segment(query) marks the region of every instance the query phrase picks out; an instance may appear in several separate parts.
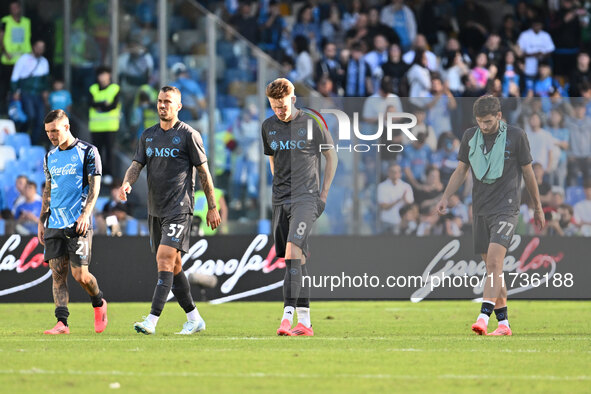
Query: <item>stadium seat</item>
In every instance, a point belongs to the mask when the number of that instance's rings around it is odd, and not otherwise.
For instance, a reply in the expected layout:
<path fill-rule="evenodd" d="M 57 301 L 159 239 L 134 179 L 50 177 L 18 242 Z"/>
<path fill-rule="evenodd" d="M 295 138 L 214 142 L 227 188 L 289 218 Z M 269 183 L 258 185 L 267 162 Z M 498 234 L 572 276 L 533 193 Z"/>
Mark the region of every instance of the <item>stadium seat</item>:
<path fill-rule="evenodd" d="M 105 196 L 99 196 L 95 204 L 95 211 L 98 212 L 102 212 L 105 206 L 108 202 L 109 201 L 109 197 Z"/>
<path fill-rule="evenodd" d="M 45 182 L 46 181 L 45 174 L 41 171 L 33 171 L 35 172 L 30 172 L 26 174 L 27 178 L 32 181 L 36 183 L 38 188 L 37 191 L 40 195 L 41 194 L 42 186 Z"/>
<path fill-rule="evenodd" d="M 13 133 L 15 134 L 10 134 L 6 136 L 4 141 L 4 145 L 12 146 L 16 152 L 22 147 L 27 147 L 31 146 L 31 140 L 29 135 L 25 133 Z"/>
<path fill-rule="evenodd" d="M 5 163 L 4 172 L 15 180 L 17 176 L 21 174 L 25 174 L 29 172 L 29 165 L 26 161 L 22 160 L 13 160 Z"/>
<path fill-rule="evenodd" d="M 227 83 L 230 83 L 234 81 L 239 81 L 250 82 L 253 80 L 252 77 L 252 73 L 246 70 L 235 68 L 230 68 L 232 69 L 227 69 L 224 74 L 224 78 Z"/>
<path fill-rule="evenodd" d="M 7 162 L 15 160 L 17 158 L 15 150 L 12 146 L 7 146 L 3 145 L 1 146 L 0 147 L 0 171 L 4 171 L 5 166 Z"/>
<path fill-rule="evenodd" d="M 126 224 L 125 235 L 132 236 L 138 236 L 139 234 L 139 224 L 137 219 L 128 216 Z"/>
<path fill-rule="evenodd" d="M 29 147 L 21 147 L 19 151 L 19 156 L 20 160 L 26 160 L 27 163 L 29 163 L 29 170 L 34 171 L 43 171 L 43 163 L 46 152 L 45 148 L 38 146 L 31 146 Z"/>
<path fill-rule="evenodd" d="M 5 234 L 5 221 L 2 219 L 0 219 L 0 236 L 4 236 Z"/>
<path fill-rule="evenodd" d="M 15 125 L 13 121 L 9 119 L 0 119 L 0 145 L 2 145 L 3 144 L 5 139 L 8 135 L 16 133 L 16 129 Z"/>
<path fill-rule="evenodd" d="M 573 206 L 578 202 L 583 200 L 585 199 L 585 195 L 584 190 L 582 186 L 569 186 L 566 190 L 566 195 L 565 202 L 570 205 Z"/>
<path fill-rule="evenodd" d="M 242 110 L 239 108 L 226 107 L 226 108 L 222 107 L 222 118 L 224 122 L 230 124 L 234 124 L 240 115 Z"/>

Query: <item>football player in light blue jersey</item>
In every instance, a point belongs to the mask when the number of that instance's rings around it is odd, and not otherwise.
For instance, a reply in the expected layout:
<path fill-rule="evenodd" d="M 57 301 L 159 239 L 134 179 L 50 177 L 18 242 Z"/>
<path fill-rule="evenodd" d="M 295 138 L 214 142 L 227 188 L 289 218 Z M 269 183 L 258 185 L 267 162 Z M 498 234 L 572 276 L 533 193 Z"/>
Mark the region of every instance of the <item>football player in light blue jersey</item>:
<path fill-rule="evenodd" d="M 76 138 L 71 134 L 69 120 L 64 110 L 54 110 L 47 114 L 44 121 L 46 133 L 54 148 L 47 153 L 44 162 L 46 181 L 42 199 L 42 206 L 38 229 L 39 240 L 45 247 L 44 260 L 49 263 L 52 272 L 54 301 L 56 306 L 55 315 L 58 321 L 56 325 L 44 333 L 53 335 L 70 333 L 67 321 L 69 315 L 68 306 L 69 295 L 67 284 L 67 276 L 70 265 L 74 278 L 90 296 L 94 310 L 94 328 L 97 333 L 103 332 L 107 324 L 107 304 L 95 278 L 88 269 L 91 258 L 92 236 L 91 216 L 99 193 L 102 169 L 100 157 L 96 148 L 92 145 Z"/>

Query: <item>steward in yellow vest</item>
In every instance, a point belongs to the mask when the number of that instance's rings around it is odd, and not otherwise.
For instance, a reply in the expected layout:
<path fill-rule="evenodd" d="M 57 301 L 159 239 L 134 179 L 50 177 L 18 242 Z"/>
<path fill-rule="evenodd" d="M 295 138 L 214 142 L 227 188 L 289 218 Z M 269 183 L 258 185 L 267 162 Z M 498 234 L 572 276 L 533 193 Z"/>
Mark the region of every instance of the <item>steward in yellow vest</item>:
<path fill-rule="evenodd" d="M 111 82 L 111 69 L 105 66 L 101 66 L 96 70 L 97 78 L 97 83 L 93 84 L 89 89 L 91 98 L 90 102 L 89 117 L 89 131 L 91 132 L 93 144 L 97 147 L 103 159 L 103 175 L 113 175 L 112 170 L 114 165 L 112 152 L 116 141 L 115 136 L 120 127 L 121 108 L 120 97 L 119 98 L 120 86 Z"/>
<path fill-rule="evenodd" d="M 31 40 L 31 20 L 23 16 L 20 4 L 17 0 L 10 3 L 10 15 L 4 16 L 0 21 L 3 27 L 3 37 L 2 44 L 3 44 L 1 60 L 2 65 L 14 65 L 20 56 L 25 53 L 29 53 L 32 51 Z"/>

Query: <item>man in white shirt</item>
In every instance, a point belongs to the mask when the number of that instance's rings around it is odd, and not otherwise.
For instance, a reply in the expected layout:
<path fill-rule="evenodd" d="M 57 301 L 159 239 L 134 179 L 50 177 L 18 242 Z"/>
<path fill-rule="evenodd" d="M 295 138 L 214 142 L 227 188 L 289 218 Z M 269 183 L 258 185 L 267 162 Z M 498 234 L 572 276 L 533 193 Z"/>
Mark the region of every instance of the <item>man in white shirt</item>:
<path fill-rule="evenodd" d="M 539 114 L 535 113 L 531 115 L 529 122 L 529 127 L 526 128 L 526 133 L 529 141 L 531 154 L 534 162 L 541 165 L 545 173 L 550 172 L 555 169 L 556 147 L 557 147 L 555 138 L 547 131 L 541 128 L 541 120 Z"/>
<path fill-rule="evenodd" d="M 371 131 L 375 132 L 377 129 L 377 125 L 380 117 L 384 118 L 384 115 L 387 111 L 387 107 L 394 107 L 396 111 L 389 111 L 392 112 L 402 112 L 402 104 L 400 98 L 395 94 L 391 93 L 392 81 L 391 77 L 386 76 L 381 80 L 378 92 L 368 97 L 365 101 L 363 106 L 362 117 L 363 122 L 368 123 L 372 125 Z"/>
<path fill-rule="evenodd" d="M 43 120 L 45 116 L 49 87 L 49 64 L 47 60 L 43 55 L 45 50 L 45 43 L 38 39 L 34 44 L 32 53 L 23 54 L 16 63 L 13 69 L 11 77 L 11 90 L 14 94 L 13 99 L 18 100 L 20 99 L 24 110 L 28 118 L 28 128 L 31 134 L 31 141 L 33 145 L 41 143 L 41 132 L 44 128 L 43 124 Z"/>
<path fill-rule="evenodd" d="M 412 65 L 415 57 L 415 51 L 419 49 L 423 50 L 427 59 L 427 68 L 433 72 L 438 71 L 439 67 L 437 57 L 434 53 L 428 50 L 428 44 L 426 38 L 423 34 L 418 34 L 414 40 L 412 49 L 407 52 L 402 56 L 402 60 L 408 65 Z"/>
<path fill-rule="evenodd" d="M 525 56 L 525 69 L 524 71 L 527 77 L 533 78 L 537 75 L 538 69 L 538 61 L 548 57 L 555 49 L 555 47 L 551 37 L 548 33 L 542 30 L 543 25 L 540 20 L 535 20 L 532 24 L 531 28 L 521 33 L 518 39 L 517 43 L 519 47 L 523 52 Z"/>
<path fill-rule="evenodd" d="M 388 61 L 388 51 L 389 43 L 385 36 L 381 34 L 377 34 L 373 40 L 373 50 L 365 55 L 363 59 L 364 59 L 371 69 L 372 78 L 372 82 L 374 87 L 374 91 L 377 91 L 379 86 L 380 81 L 383 75 L 382 65 Z"/>
<path fill-rule="evenodd" d="M 586 198 L 574 205 L 574 218 L 577 225 L 581 227 L 581 235 L 587 236 L 591 236 L 591 179 L 587 179 L 584 183 L 584 191 Z"/>
<path fill-rule="evenodd" d="M 389 167 L 388 174 L 388 178 L 379 184 L 377 190 L 377 198 L 380 211 L 381 230 L 385 233 L 393 233 L 401 221 L 399 212 L 401 207 L 414 202 L 414 196 L 411 186 L 407 183 L 401 180 L 402 172 L 401 168 L 399 164 L 393 164 Z"/>

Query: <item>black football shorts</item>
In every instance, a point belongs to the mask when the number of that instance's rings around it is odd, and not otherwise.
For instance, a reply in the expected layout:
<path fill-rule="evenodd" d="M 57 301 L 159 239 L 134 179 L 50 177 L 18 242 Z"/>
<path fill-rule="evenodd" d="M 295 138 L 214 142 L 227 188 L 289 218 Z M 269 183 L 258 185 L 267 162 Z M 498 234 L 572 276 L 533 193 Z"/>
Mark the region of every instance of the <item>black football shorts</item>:
<path fill-rule="evenodd" d="M 149 216 L 148 220 L 150 236 L 150 243 L 152 252 L 156 253 L 160 244 L 166 245 L 177 249 L 185 253 L 188 251 L 190 244 L 190 236 L 192 219 L 192 215 L 184 213 L 167 217 L 159 217 Z"/>
<path fill-rule="evenodd" d="M 72 267 L 81 267 L 82 265 L 89 266 L 91 259 L 92 239 L 93 235 L 92 230 L 88 230 L 86 236 L 82 236 L 69 238 L 65 236 L 64 229 L 60 229 L 46 228 L 44 239 L 45 245 L 44 260 L 46 261 L 66 255 L 68 256 Z"/>
<path fill-rule="evenodd" d="M 473 232 L 474 250 L 476 254 L 487 254 L 489 243 L 496 243 L 501 245 L 508 249 L 510 245 L 516 226 L 518 222 L 519 212 L 514 212 L 510 213 L 502 213 L 487 215 L 482 215 L 474 216 Z"/>
<path fill-rule="evenodd" d="M 308 244 L 308 237 L 314 223 L 325 209 L 325 204 L 319 197 L 316 201 L 312 200 L 279 205 L 273 205 L 273 232 L 277 257 L 285 257 L 287 243 L 291 242 L 302 249 L 304 256 L 308 257 L 309 253 Z"/>

